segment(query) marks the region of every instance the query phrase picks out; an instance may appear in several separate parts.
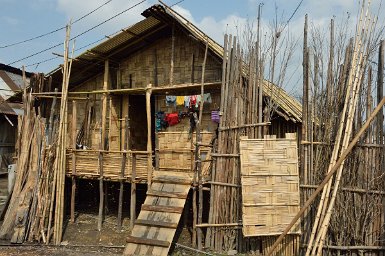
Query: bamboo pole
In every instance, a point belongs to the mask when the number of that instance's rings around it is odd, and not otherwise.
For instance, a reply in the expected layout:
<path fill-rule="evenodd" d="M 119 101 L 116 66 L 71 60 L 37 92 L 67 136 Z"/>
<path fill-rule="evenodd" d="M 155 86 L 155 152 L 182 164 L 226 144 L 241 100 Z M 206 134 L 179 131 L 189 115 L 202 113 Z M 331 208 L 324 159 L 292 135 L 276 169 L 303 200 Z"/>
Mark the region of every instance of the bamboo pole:
<path fill-rule="evenodd" d="M 134 152 L 132 155 L 132 165 L 131 184 L 131 190 L 130 209 L 130 226 L 132 232 L 134 225 L 136 217 L 136 155 Z"/>
<path fill-rule="evenodd" d="M 147 144 L 148 160 L 147 165 L 148 163 L 147 179 L 148 187 L 150 187 L 152 182 L 152 135 L 151 124 L 152 126 L 151 119 L 152 121 L 151 114 L 151 100 L 152 86 L 153 85 L 149 84 L 146 89 L 146 107 L 147 127 Z"/>
<path fill-rule="evenodd" d="M 258 68 L 257 73 L 258 71 L 258 123 L 262 123 L 263 119 L 262 115 L 263 109 L 263 80 L 263 59 L 261 55 L 260 30 L 261 10 L 262 4 L 259 4 L 258 8 L 257 29 L 257 53 L 258 55 L 256 64 Z M 258 138 L 262 138 L 262 127 L 258 127 Z"/>
<path fill-rule="evenodd" d="M 200 143 L 202 143 L 201 129 L 203 109 L 204 103 L 204 91 L 205 71 L 208 49 L 208 38 L 206 38 L 206 44 L 204 58 L 202 66 L 201 90 L 201 100 L 199 113 L 199 117 L 198 121 L 196 125 L 196 144 L 195 148 L 196 152 L 196 169 L 198 181 L 198 194 L 199 192 L 198 199 L 198 213 L 197 224 L 202 223 L 203 209 L 203 193 L 202 186 L 203 188 L 202 181 L 202 167 L 200 147 Z M 197 236 L 198 250 L 202 250 L 203 234 L 202 230 L 199 228 L 197 228 Z"/>
<path fill-rule="evenodd" d="M 328 64 L 327 77 L 326 91 L 327 99 L 326 97 L 327 102 L 326 104 L 329 110 L 330 110 L 333 103 L 328 101 L 332 100 L 333 96 L 333 70 L 334 50 L 334 44 L 335 46 L 334 37 L 334 19 L 331 19 L 330 26 L 330 37 L 329 56 L 329 60 Z"/>
<path fill-rule="evenodd" d="M 122 223 L 122 214 L 123 202 L 124 182 L 123 183 L 124 178 L 126 162 L 127 154 L 126 152 L 123 152 L 122 155 L 121 169 L 120 178 L 119 201 L 118 204 L 118 212 L 117 229 L 121 231 Z M 125 121 L 124 146 L 124 151 L 126 151 L 128 146 L 128 142 L 129 138 L 128 139 L 129 124 L 129 120 L 128 116 L 125 117 Z"/>
<path fill-rule="evenodd" d="M 72 62 L 72 58 L 68 62 L 70 31 L 71 25 L 67 25 L 66 30 L 66 38 L 64 46 L 64 60 L 63 73 L 62 92 L 62 96 L 60 110 L 59 138 L 57 146 L 56 153 L 57 159 L 55 167 L 57 188 L 56 191 L 56 199 L 54 225 L 54 229 L 53 233 L 54 241 L 55 245 L 59 245 L 61 241 L 63 229 L 62 230 L 63 219 L 64 189 L 65 181 L 66 159 L 66 148 L 67 126 L 67 111 L 68 107 L 67 105 L 68 89 L 70 73 Z M 72 56 L 74 49 L 74 44 L 72 50 Z M 46 240 L 49 242 L 49 239 Z"/>
<path fill-rule="evenodd" d="M 301 135 L 302 139 L 307 140 L 308 112 L 308 98 L 309 76 L 309 55 L 307 43 L 308 25 L 308 17 L 306 13 L 305 18 L 304 28 L 303 57 L 303 95 L 302 106 L 303 104 L 302 111 L 302 126 Z M 307 145 L 302 145 L 301 152 L 301 171 L 303 179 L 302 183 L 308 184 L 307 161 Z"/>
<path fill-rule="evenodd" d="M 174 66 L 175 44 L 175 23 L 173 23 L 172 26 L 172 34 L 171 51 L 170 69 L 170 85 L 173 86 L 174 82 Z"/>
<path fill-rule="evenodd" d="M 75 206 L 76 186 L 76 181 L 75 177 L 76 173 L 76 153 L 74 150 L 72 153 L 72 175 L 71 179 L 72 183 L 71 190 L 71 222 L 74 223 L 75 219 Z M 76 101 L 72 101 L 72 148 L 76 148 L 76 139 L 77 119 L 77 114 Z"/>
<path fill-rule="evenodd" d="M 225 100 L 226 72 L 228 57 L 228 36 L 226 33 L 224 36 L 224 43 L 222 63 L 222 75 L 221 84 L 220 107 L 220 122 L 223 126 L 223 122 L 224 116 L 223 118 Z M 209 223 L 215 223 L 217 216 L 217 210 L 215 206 L 217 201 L 214 199 L 218 193 L 218 189 L 214 186 L 211 186 L 210 197 L 209 219 Z M 211 247 L 209 248 L 214 249 L 214 239 L 215 235 L 214 230 L 215 229 L 209 228 L 206 233 L 206 247 Z M 217 176 L 216 169 L 218 165 L 218 161 L 214 160 L 215 167 L 212 168 L 211 180 L 216 180 Z M 222 138 L 222 135 L 219 135 L 218 140 L 218 145 Z"/>
<path fill-rule="evenodd" d="M 317 196 L 322 190 L 329 181 L 334 174 L 336 172 L 357 143 L 360 138 L 365 132 L 368 128 L 370 124 L 377 114 L 382 108 L 385 103 L 385 96 L 376 108 L 355 136 L 348 146 L 342 153 L 340 157 L 333 166 L 315 191 L 304 204 L 304 205 L 285 229 L 281 235 L 277 239 L 266 256 L 272 255 L 279 244 L 285 236 L 297 222 L 298 220 L 309 206 L 310 206 Z"/>
<path fill-rule="evenodd" d="M 101 231 L 103 219 L 104 199 L 103 165 L 103 157 L 102 152 L 99 152 L 99 203 L 98 226 L 98 231 Z M 104 93 L 103 96 L 102 101 L 101 134 L 100 143 L 100 147 L 99 145 L 100 150 L 104 150 L 105 149 L 106 139 L 105 141 L 106 135 L 106 128 L 107 106 L 107 93 Z M 108 86 L 109 80 L 109 60 L 105 60 L 104 71 L 103 90 L 106 91 L 108 90 L 109 84 Z"/>

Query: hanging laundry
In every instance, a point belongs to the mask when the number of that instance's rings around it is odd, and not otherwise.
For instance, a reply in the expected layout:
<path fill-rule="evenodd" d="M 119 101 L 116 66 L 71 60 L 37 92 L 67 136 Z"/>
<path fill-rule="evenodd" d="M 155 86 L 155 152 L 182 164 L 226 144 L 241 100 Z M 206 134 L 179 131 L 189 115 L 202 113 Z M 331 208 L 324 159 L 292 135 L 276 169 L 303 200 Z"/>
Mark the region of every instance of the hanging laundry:
<path fill-rule="evenodd" d="M 187 108 L 191 107 L 190 106 L 190 96 L 184 96 L 184 106 Z"/>
<path fill-rule="evenodd" d="M 214 122 L 219 123 L 220 121 L 219 111 L 212 111 L 211 114 L 211 120 Z"/>
<path fill-rule="evenodd" d="M 177 96 L 176 99 L 176 104 L 177 106 L 181 106 L 184 105 L 185 101 L 185 97 L 183 96 Z"/>
<path fill-rule="evenodd" d="M 197 95 L 193 95 L 189 96 L 190 98 L 190 106 L 188 107 L 193 108 L 194 108 L 196 104 L 197 100 Z"/>
<path fill-rule="evenodd" d="M 178 124 L 180 121 L 178 114 L 179 113 L 169 113 L 171 114 L 166 114 L 165 119 L 165 121 L 169 124 L 167 125 L 172 126 Z"/>
<path fill-rule="evenodd" d="M 175 96 L 170 95 L 166 96 L 166 106 L 175 106 L 176 104 L 176 96 Z"/>
<path fill-rule="evenodd" d="M 202 99 L 201 95 L 197 95 L 196 98 L 196 102 L 195 107 L 198 108 L 202 101 Z"/>
<path fill-rule="evenodd" d="M 168 123 L 163 119 L 165 119 L 165 115 L 163 111 L 160 111 L 155 114 L 155 130 L 158 132 L 168 127 Z"/>
<path fill-rule="evenodd" d="M 210 93 L 206 93 L 203 95 L 203 99 L 204 103 L 212 103 L 211 93 L 210 95 Z"/>

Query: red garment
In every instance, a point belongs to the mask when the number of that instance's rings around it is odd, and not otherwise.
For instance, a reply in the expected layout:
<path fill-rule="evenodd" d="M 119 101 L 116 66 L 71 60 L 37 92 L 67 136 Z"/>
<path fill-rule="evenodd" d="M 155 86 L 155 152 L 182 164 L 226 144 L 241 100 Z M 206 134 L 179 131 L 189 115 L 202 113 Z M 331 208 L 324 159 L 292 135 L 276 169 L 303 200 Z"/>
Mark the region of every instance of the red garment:
<path fill-rule="evenodd" d="M 195 107 L 197 100 L 197 96 L 196 95 L 192 95 L 191 97 L 190 95 L 190 108 L 191 108 Z"/>
<path fill-rule="evenodd" d="M 178 113 L 169 113 L 171 114 L 166 114 L 165 119 L 165 121 L 169 124 L 167 125 L 172 126 L 178 124 L 180 122 L 179 118 Z"/>

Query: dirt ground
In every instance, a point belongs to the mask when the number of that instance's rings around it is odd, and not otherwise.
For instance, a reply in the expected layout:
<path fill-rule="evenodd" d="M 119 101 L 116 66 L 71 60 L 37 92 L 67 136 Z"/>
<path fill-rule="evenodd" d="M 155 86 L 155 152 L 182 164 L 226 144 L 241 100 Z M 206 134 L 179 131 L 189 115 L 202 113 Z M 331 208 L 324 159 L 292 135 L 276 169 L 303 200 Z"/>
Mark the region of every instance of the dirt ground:
<path fill-rule="evenodd" d="M 97 231 L 97 214 L 90 212 L 88 213 L 82 212 L 77 214 L 75 223 L 65 222 L 65 229 L 62 246 L 51 246 L 32 244 L 12 245 L 7 241 L 0 240 L 0 256 L 4 255 L 15 256 L 74 256 L 89 255 L 112 256 L 122 255 L 124 249 L 126 236 L 129 234 L 129 218 L 123 218 L 122 230 L 118 231 L 116 227 L 117 218 L 114 213 L 107 215 L 104 220 L 102 231 Z M 7 196 L 7 176 L 0 176 L 0 213 Z M 178 243 L 189 246 L 191 246 L 191 239 L 190 234 L 186 228 L 179 233 Z M 172 256 L 192 255 L 198 255 L 187 250 L 177 247 L 171 253 Z"/>

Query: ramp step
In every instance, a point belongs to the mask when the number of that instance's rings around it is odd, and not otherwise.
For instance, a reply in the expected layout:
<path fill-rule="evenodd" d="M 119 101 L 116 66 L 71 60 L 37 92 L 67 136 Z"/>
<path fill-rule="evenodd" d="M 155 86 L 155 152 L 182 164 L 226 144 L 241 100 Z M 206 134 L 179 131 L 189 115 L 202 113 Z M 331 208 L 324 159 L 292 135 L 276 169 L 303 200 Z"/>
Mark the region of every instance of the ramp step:
<path fill-rule="evenodd" d="M 135 225 L 141 225 L 154 227 L 169 228 L 176 229 L 178 225 L 178 223 L 174 223 L 158 221 L 148 220 L 139 219 L 135 221 Z"/>
<path fill-rule="evenodd" d="M 128 236 L 126 240 L 126 242 L 131 243 L 147 245 L 154 246 L 165 247 L 169 247 L 170 243 L 171 242 L 166 241 L 156 240 L 157 239 L 142 238 L 130 236 Z"/>
<path fill-rule="evenodd" d="M 141 208 L 143 210 L 147 211 L 162 212 L 173 213 L 177 213 L 181 214 L 183 211 L 184 207 L 171 206 L 159 205 L 147 205 L 143 204 Z"/>
<path fill-rule="evenodd" d="M 171 184 L 175 184 L 188 185 L 192 183 L 191 179 L 187 179 L 176 176 L 155 176 L 152 180 L 153 182 L 166 183 Z"/>
<path fill-rule="evenodd" d="M 187 196 L 188 195 L 184 193 L 172 192 L 167 192 L 155 190 L 149 190 L 148 192 L 147 190 L 147 195 L 152 196 L 165 197 L 172 198 L 176 198 L 185 199 Z"/>

